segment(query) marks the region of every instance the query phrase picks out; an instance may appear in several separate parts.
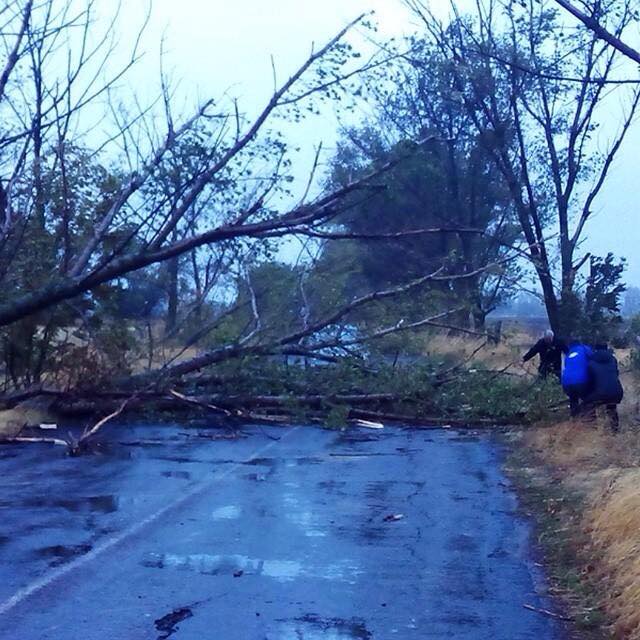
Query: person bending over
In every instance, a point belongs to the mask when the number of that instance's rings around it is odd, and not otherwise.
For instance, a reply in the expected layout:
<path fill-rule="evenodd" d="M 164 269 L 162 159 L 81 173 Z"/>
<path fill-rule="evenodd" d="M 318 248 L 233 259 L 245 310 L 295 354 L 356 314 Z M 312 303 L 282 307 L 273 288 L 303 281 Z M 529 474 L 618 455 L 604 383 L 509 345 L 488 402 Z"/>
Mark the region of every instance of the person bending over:
<path fill-rule="evenodd" d="M 569 346 L 562 372 L 561 381 L 563 389 L 569 398 L 570 412 L 572 417 L 576 417 L 580 412 L 581 408 L 580 404 L 582 399 L 590 392 L 590 385 L 588 361 L 592 351 L 590 347 L 577 341 L 572 341 Z"/>
<path fill-rule="evenodd" d="M 544 379 L 551 373 L 560 379 L 561 375 L 562 358 L 562 354 L 567 352 L 567 345 L 560 339 L 555 337 L 553 331 L 547 330 L 543 335 L 522 358 L 523 362 L 527 362 L 535 356 L 539 354 L 539 376 Z"/>
<path fill-rule="evenodd" d="M 613 431 L 619 431 L 619 419 L 617 409 L 617 405 L 622 401 L 624 393 L 619 374 L 618 363 L 613 353 L 606 344 L 596 344 L 588 359 L 588 367 L 590 382 L 590 390 L 583 399 L 583 411 L 594 420 L 597 406 L 604 405 L 609 419 L 610 426 Z"/>

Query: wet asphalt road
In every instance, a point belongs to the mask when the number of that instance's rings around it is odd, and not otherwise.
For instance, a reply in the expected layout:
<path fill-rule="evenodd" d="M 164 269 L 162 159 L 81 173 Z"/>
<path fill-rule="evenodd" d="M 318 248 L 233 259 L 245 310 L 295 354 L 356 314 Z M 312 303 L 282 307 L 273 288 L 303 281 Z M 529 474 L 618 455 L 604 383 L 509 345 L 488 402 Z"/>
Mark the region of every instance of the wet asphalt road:
<path fill-rule="evenodd" d="M 522 608 L 525 603 L 542 609 L 554 606 L 538 595 L 544 586 L 531 555 L 529 524 L 518 515 L 516 499 L 500 468 L 500 447 L 487 435 L 461 434 L 449 431 L 361 430 L 340 433 L 311 428 L 268 431 L 282 439 L 271 441 L 262 430 L 247 428 L 248 437 L 234 442 L 198 437 L 220 431 L 148 426 L 131 428 L 112 427 L 102 454 L 71 459 L 59 449 L 31 445 L 0 449 L 2 496 L 0 507 L 0 637 L 4 640 L 209 640 L 389 639 L 558 640 L 565 636 L 553 618 Z"/>

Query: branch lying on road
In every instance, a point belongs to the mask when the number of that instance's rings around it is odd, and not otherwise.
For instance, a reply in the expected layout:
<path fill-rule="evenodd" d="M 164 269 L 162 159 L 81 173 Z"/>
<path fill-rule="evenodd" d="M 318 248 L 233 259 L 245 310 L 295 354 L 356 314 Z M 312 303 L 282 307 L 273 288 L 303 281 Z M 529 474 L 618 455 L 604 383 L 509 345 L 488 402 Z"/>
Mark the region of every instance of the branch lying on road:
<path fill-rule="evenodd" d="M 69 441 L 57 438 L 37 437 L 16 436 L 12 438 L 5 438 L 0 440 L 0 444 L 13 444 L 28 443 L 47 444 L 51 444 L 68 447 L 70 446 Z"/>
<path fill-rule="evenodd" d="M 221 413 L 227 417 L 231 417 L 238 414 L 220 406 L 189 397 L 172 389 L 169 393 L 174 397 L 183 402 L 188 404 L 216 412 Z"/>

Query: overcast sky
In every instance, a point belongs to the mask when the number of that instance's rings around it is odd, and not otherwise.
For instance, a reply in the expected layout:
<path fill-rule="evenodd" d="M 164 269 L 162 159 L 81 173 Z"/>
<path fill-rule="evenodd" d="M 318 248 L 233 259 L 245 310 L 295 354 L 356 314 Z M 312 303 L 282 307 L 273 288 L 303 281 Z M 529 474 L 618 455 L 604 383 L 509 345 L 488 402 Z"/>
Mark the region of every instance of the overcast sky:
<path fill-rule="evenodd" d="M 154 0 L 152 19 L 143 44 L 147 54 L 137 72 L 136 81 L 139 89 L 157 78 L 158 42 L 164 35 L 167 67 L 175 80 L 179 80 L 179 94 L 192 104 L 202 97 L 221 96 L 226 92 L 240 99 L 245 110 L 255 110 L 267 100 L 273 85 L 271 62 L 272 55 L 281 80 L 307 57 L 312 43 L 322 44 L 348 22 L 363 12 L 374 10 L 381 36 L 398 36 L 415 30 L 415 25 L 399 0 Z M 585 248 L 600 255 L 611 251 L 628 259 L 627 282 L 640 286 L 640 232 L 637 212 L 640 189 L 637 154 L 640 143 L 640 130 L 636 124 L 620 154 L 609 180 L 595 207 L 596 213 L 588 227 Z M 297 140 L 310 149 L 322 140 L 328 148 L 335 143 L 336 120 L 330 113 L 296 131 Z M 135 31 L 143 12 L 142 2 L 124 4 L 124 40 Z M 433 0 L 433 6 L 442 10 L 447 3 L 443 0 Z M 612 105 L 612 121 L 616 120 L 616 106 Z M 307 162 L 308 154 L 300 162 Z"/>

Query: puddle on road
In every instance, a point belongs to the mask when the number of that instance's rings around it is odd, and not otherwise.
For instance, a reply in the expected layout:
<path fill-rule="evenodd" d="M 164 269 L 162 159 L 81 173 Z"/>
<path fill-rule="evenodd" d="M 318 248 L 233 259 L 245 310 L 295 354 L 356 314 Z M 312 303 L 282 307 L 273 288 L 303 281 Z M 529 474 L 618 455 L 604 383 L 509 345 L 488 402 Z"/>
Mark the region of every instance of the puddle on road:
<path fill-rule="evenodd" d="M 34 498 L 23 501 L 22 506 L 29 508 L 61 508 L 67 511 L 75 513 L 89 512 L 106 514 L 118 511 L 118 498 L 113 495 L 99 495 L 97 496 L 92 496 L 72 498 Z"/>
<path fill-rule="evenodd" d="M 303 577 L 340 581 L 353 582 L 361 572 L 358 568 L 346 562 L 332 564 L 320 567 L 308 565 L 295 560 L 261 559 L 254 559 L 241 555 L 190 554 L 186 555 L 172 554 L 152 554 L 147 555 L 141 563 L 144 567 L 161 569 L 168 568 L 196 572 L 204 575 L 221 576 L 233 576 L 237 577 L 254 575 L 271 578 L 280 581 L 290 581 Z"/>
<path fill-rule="evenodd" d="M 275 467 L 281 465 L 288 467 L 292 467 L 308 465 L 316 465 L 326 462 L 325 458 L 314 456 L 301 456 L 303 457 L 289 458 L 278 458 L 258 457 L 243 461 L 241 464 L 253 466 L 260 466 Z"/>
<path fill-rule="evenodd" d="M 466 433 L 458 432 L 454 435 L 450 436 L 447 440 L 447 442 L 456 443 L 465 443 L 476 442 L 480 438 L 482 434 L 477 431 L 469 431 Z"/>
<path fill-rule="evenodd" d="M 349 486 L 347 482 L 332 479 L 330 480 L 323 480 L 318 482 L 316 486 L 320 490 L 332 496 L 337 496 L 342 497 L 349 496 Z"/>
<path fill-rule="evenodd" d="M 158 636 L 158 640 L 166 640 L 179 630 L 178 624 L 194 615 L 190 607 L 183 607 L 174 610 L 170 613 L 154 621 L 156 629 L 163 635 Z"/>
<path fill-rule="evenodd" d="M 359 618 L 344 619 L 340 618 L 327 618 L 312 614 L 308 614 L 302 617 L 289 620 L 278 620 L 282 625 L 279 629 L 277 635 L 267 634 L 267 640 L 298 640 L 302 637 L 306 640 L 368 640 L 373 637 L 367 628 L 365 621 Z"/>
<path fill-rule="evenodd" d="M 315 465 L 324 463 L 326 461 L 323 457 L 307 456 L 286 460 L 286 466 L 289 467 L 309 465 Z"/>
<path fill-rule="evenodd" d="M 268 477 L 264 474 L 252 473 L 248 474 L 244 474 L 246 475 L 242 476 L 243 478 L 244 479 L 256 482 L 264 482 L 267 478 Z"/>
<path fill-rule="evenodd" d="M 313 509 L 311 504 L 306 504 L 301 501 L 297 493 L 286 492 L 282 497 L 285 509 L 286 518 L 292 523 L 301 529 L 306 537 L 321 538 L 327 536 L 326 523 L 322 517 Z M 295 489 L 300 485 L 297 483 L 286 483 L 286 487 Z"/>
<path fill-rule="evenodd" d="M 448 550 L 457 553 L 476 553 L 478 549 L 478 543 L 474 536 L 465 534 L 460 534 L 454 536 L 449 539 L 446 545 Z"/>
<path fill-rule="evenodd" d="M 190 472 L 184 471 L 162 471 L 161 474 L 163 477 L 172 478 L 186 479 L 187 480 L 191 479 L 192 475 Z"/>
<path fill-rule="evenodd" d="M 389 499 L 389 495 L 396 481 L 388 480 L 384 480 L 382 481 L 370 481 L 365 484 L 364 489 L 364 496 L 368 502 L 377 501 L 387 505 Z"/>
<path fill-rule="evenodd" d="M 482 487 L 487 487 L 490 483 L 490 478 L 488 474 L 483 470 L 472 470 L 470 471 L 464 471 L 464 475 L 471 478 L 477 480 Z"/>
<path fill-rule="evenodd" d="M 289 580 L 299 577 L 302 573 L 302 567 L 301 563 L 294 561 L 251 559 L 245 556 L 235 555 L 191 554 L 187 555 L 169 554 L 149 554 L 142 563 L 143 566 L 153 568 L 169 568 L 192 571 L 206 575 L 233 575 L 242 572 L 243 575 L 260 575 L 283 580 Z"/>
<path fill-rule="evenodd" d="M 54 545 L 40 548 L 35 551 L 36 555 L 46 558 L 51 558 L 49 566 L 53 567 L 61 565 L 73 559 L 78 556 L 84 555 L 93 549 L 92 544 L 79 544 L 77 545 Z"/>
<path fill-rule="evenodd" d="M 245 465 L 256 466 L 267 466 L 272 467 L 278 465 L 278 460 L 275 458 L 256 457 L 242 462 Z"/>
<path fill-rule="evenodd" d="M 377 442 L 389 436 L 367 434 L 365 433 L 355 433 L 343 432 L 336 438 L 332 444 L 332 446 L 340 445 L 358 443 Z"/>
<path fill-rule="evenodd" d="M 178 455 L 167 455 L 165 456 L 154 456 L 154 459 L 158 461 L 168 462 L 172 462 L 180 464 L 192 464 L 205 465 L 214 467 L 218 465 L 237 464 L 238 460 L 228 459 L 207 459 L 191 457 L 186 455 L 182 456 Z"/>
<path fill-rule="evenodd" d="M 227 505 L 214 510 L 211 516 L 213 520 L 231 520 L 238 519 L 241 514 L 241 510 L 238 506 L 234 505 Z"/>

